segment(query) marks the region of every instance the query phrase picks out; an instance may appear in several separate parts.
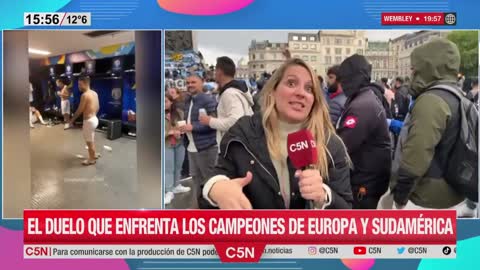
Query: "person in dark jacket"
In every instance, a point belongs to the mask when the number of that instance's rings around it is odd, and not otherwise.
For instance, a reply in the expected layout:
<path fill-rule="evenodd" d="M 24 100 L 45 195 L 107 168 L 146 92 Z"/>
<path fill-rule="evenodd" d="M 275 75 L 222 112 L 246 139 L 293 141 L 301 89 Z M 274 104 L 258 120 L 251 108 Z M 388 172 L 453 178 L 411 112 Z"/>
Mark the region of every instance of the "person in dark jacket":
<path fill-rule="evenodd" d="M 211 206 L 226 209 L 304 209 L 312 204 L 306 202 L 312 200 L 314 209 L 346 209 L 351 208 L 352 197 L 349 176 L 349 159 L 341 139 L 337 136 L 329 118 L 326 101 L 320 91 L 319 82 L 311 68 L 302 59 L 292 59 L 286 61 L 274 74 L 262 90 L 263 95 L 261 113 L 243 117 L 226 133 L 222 140 L 220 153 L 214 176 L 208 180 L 203 188 L 203 195 L 201 199 L 209 202 Z M 287 144 L 287 135 L 302 129 L 306 129 L 312 132 L 317 148 L 318 160 L 316 164 L 312 164 L 314 168 L 301 171 L 295 169 L 288 157 Z"/>
<path fill-rule="evenodd" d="M 471 90 L 468 92 L 467 97 L 468 98 L 473 102 L 474 102 L 476 107 L 478 108 L 478 95 L 479 91 L 478 84 L 478 78 L 477 80 L 476 78 L 472 80 L 471 86 Z"/>
<path fill-rule="evenodd" d="M 404 82 L 404 81 L 401 77 L 397 77 L 395 81 L 394 88 L 394 95 L 395 93 L 392 109 L 393 113 L 393 117 L 395 120 L 404 121 L 407 114 L 409 110 L 410 101 L 410 97 L 408 92 L 408 87 Z"/>
<path fill-rule="evenodd" d="M 196 74 L 187 77 L 187 89 L 191 95 L 186 98 L 184 111 L 185 119 L 185 123 L 181 124 L 177 123 L 181 132 L 186 133 L 188 157 L 191 176 L 196 187 L 197 197 L 200 193 L 200 187 L 203 181 L 212 176 L 218 151 L 216 136 L 216 131 L 208 126 L 200 123 L 199 118 L 199 110 L 203 109 L 209 115 L 216 115 L 216 101 L 210 95 L 203 93 L 203 78 Z"/>
<path fill-rule="evenodd" d="M 264 73 L 261 78 L 257 82 L 257 92 L 253 96 L 253 100 L 254 104 L 252 107 L 254 113 L 260 113 L 261 109 L 261 100 L 262 94 L 261 92 L 264 86 L 267 82 L 270 79 L 271 75 L 267 73 Z"/>
<path fill-rule="evenodd" d="M 344 111 L 337 125 L 337 132 L 345 144 L 353 163 L 353 169 L 351 173 L 351 182 L 354 199 L 353 208 L 360 209 L 373 209 L 377 207 L 378 199 L 387 191 L 391 165 L 391 141 L 388 129 L 386 112 L 388 111 L 388 103 L 384 97 L 384 88 L 380 85 L 370 83 L 371 67 L 364 56 L 356 54 L 342 61 L 339 71 L 340 82 L 347 99 Z"/>
<path fill-rule="evenodd" d="M 327 94 L 327 102 L 329 107 L 330 117 L 333 124 L 335 126 L 343 111 L 347 99 L 344 93 L 340 83 L 337 81 L 337 77 L 340 66 L 336 65 L 328 69 L 327 74 L 328 78 L 327 82 L 328 86 L 326 96 Z"/>

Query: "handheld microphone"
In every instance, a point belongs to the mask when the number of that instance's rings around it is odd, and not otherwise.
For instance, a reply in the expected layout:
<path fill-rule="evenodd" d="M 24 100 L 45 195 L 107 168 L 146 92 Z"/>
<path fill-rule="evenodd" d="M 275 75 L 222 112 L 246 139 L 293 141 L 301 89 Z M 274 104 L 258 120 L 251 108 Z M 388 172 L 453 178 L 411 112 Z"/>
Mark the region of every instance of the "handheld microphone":
<path fill-rule="evenodd" d="M 315 139 L 310 131 L 305 129 L 292 133 L 288 134 L 287 141 L 288 155 L 294 167 L 299 170 L 313 169 L 318 160 L 318 156 Z M 309 200 L 308 203 L 310 209 L 313 209 L 313 201 Z"/>

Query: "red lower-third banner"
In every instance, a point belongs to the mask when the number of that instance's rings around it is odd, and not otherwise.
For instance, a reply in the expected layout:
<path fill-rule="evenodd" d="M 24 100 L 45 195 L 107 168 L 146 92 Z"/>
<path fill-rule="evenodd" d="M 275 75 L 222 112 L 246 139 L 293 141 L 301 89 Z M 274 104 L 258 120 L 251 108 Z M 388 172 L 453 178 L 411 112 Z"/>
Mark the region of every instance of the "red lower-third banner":
<path fill-rule="evenodd" d="M 24 215 L 24 245 L 63 245 L 67 246 L 90 245 L 189 245 L 214 245 L 220 258 L 227 260 L 226 253 L 249 246 L 248 251 L 255 250 L 254 257 L 260 258 L 266 245 L 388 245 L 456 245 L 456 220 L 455 211 L 378 211 L 316 211 L 312 210 L 288 211 L 167 211 L 124 210 L 119 211 L 101 210 L 82 211 L 52 210 L 25 210 Z"/>
<path fill-rule="evenodd" d="M 24 215 L 24 242 L 30 244 L 40 243 L 63 244 L 136 244 L 199 243 L 212 244 L 216 242 L 253 242 L 295 244 L 355 244 L 359 243 L 394 244 L 420 243 L 425 244 L 451 244 L 456 242 L 456 220 L 454 211 L 292 211 L 146 211 L 138 210 L 112 211 L 104 210 L 81 211 L 75 210 L 69 211 L 25 210 Z"/>

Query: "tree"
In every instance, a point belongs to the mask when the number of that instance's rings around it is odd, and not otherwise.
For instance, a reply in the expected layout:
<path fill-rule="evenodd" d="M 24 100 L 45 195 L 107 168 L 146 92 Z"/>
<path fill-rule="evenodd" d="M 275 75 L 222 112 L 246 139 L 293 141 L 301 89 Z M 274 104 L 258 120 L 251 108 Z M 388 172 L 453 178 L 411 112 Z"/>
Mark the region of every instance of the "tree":
<path fill-rule="evenodd" d="M 460 52 L 461 60 L 460 72 L 464 74 L 467 77 L 478 77 L 478 31 L 452 31 L 447 38 L 456 44 Z"/>

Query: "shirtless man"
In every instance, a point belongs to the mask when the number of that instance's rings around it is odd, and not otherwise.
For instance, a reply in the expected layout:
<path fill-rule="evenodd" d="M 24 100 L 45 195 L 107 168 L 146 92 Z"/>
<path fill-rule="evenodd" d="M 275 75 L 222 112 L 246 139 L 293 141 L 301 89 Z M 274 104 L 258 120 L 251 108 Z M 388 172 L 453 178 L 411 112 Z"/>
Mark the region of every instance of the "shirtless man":
<path fill-rule="evenodd" d="M 39 111 L 35 108 L 31 106 L 30 107 L 30 127 L 33 128 L 34 128 L 34 126 L 33 124 L 38 121 L 43 125 L 47 125 L 47 123 L 43 120 L 42 116 Z"/>
<path fill-rule="evenodd" d="M 99 103 L 98 96 L 96 92 L 90 89 L 90 78 L 86 76 L 87 77 L 80 77 L 78 82 L 80 91 L 82 92 L 80 103 L 78 108 L 74 115 L 69 124 L 73 125 L 74 121 L 83 113 L 83 135 L 87 145 L 89 154 L 89 158 L 81 163 L 84 165 L 92 165 L 96 163 L 96 159 L 100 156 L 95 153 L 94 135 L 96 127 L 98 126 L 99 122 L 98 118 L 96 116 L 99 110 Z"/>
<path fill-rule="evenodd" d="M 56 93 L 61 97 L 61 111 L 64 118 L 64 129 L 68 129 L 70 126 L 69 127 L 70 113 L 71 115 L 70 106 L 70 102 L 69 97 L 70 99 L 70 93 L 68 88 L 64 81 L 60 80 L 62 79 L 57 79 L 56 83 L 59 88 L 61 88 L 62 89 Z"/>

